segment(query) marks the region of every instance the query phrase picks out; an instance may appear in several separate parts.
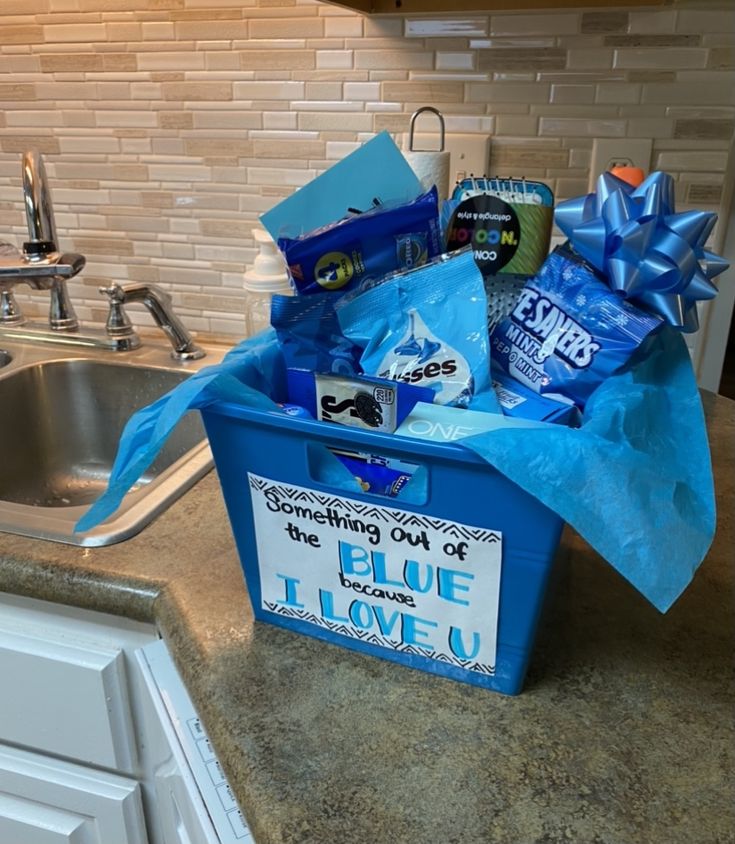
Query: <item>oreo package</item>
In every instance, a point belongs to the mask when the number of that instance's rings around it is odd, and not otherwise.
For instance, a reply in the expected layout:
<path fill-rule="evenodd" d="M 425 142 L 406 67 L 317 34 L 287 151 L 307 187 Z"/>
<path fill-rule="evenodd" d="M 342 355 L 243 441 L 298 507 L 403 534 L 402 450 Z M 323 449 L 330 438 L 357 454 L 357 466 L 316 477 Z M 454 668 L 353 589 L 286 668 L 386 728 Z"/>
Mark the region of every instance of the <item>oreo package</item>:
<path fill-rule="evenodd" d="M 392 434 L 419 401 L 431 403 L 435 393 L 429 388 L 413 386 L 384 379 L 363 377 L 343 377 L 300 369 L 288 368 L 287 373 L 287 385 L 289 401 L 306 409 L 318 420 Z"/>
<path fill-rule="evenodd" d="M 512 312 L 494 328 L 491 338 L 493 362 L 509 375 L 539 394 L 572 402 L 582 409 L 592 392 L 611 375 L 622 368 L 649 336 L 660 328 L 662 322 L 659 317 L 643 312 L 620 297 L 565 247 L 559 247 L 547 259 L 539 273 L 526 283 Z"/>
<path fill-rule="evenodd" d="M 298 294 L 312 294 L 327 291 L 345 292 L 358 286 L 376 281 L 393 272 L 420 266 L 441 252 L 441 237 L 436 186 L 408 203 L 392 206 L 383 206 L 351 216 L 297 238 L 279 237 L 278 245 L 285 258 L 291 278 Z"/>

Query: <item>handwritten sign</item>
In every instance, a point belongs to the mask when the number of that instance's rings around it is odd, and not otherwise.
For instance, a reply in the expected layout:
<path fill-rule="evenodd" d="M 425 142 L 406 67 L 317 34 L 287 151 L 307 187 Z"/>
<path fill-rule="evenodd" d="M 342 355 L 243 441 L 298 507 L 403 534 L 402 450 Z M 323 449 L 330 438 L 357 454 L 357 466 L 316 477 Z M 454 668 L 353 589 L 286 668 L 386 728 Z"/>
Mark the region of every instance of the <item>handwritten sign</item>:
<path fill-rule="evenodd" d="M 285 484 L 249 473 L 263 610 L 304 621 L 338 634 L 406 654 L 418 654 L 483 674 L 494 675 L 502 550 L 502 537 L 500 532 Z"/>

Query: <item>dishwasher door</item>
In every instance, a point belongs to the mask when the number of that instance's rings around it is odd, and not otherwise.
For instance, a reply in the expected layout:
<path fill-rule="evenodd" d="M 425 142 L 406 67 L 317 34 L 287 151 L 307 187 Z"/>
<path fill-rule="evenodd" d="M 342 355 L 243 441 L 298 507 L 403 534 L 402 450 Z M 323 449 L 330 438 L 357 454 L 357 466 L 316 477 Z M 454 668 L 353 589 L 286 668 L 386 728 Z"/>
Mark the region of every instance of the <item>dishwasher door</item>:
<path fill-rule="evenodd" d="M 237 804 L 203 727 L 163 640 L 157 640 L 137 650 L 136 657 L 150 702 L 147 733 L 158 732 L 156 765 L 154 775 L 157 812 L 165 844 L 256 844 Z"/>

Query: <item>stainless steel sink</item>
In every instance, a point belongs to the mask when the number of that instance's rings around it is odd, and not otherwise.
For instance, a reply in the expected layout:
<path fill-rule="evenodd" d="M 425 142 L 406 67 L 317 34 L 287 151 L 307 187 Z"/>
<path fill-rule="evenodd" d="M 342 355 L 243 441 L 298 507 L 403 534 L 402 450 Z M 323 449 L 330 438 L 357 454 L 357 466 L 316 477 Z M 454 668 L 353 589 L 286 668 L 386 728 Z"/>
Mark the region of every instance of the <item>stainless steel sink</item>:
<path fill-rule="evenodd" d="M 167 346 L 148 347 L 128 353 L 54 351 L 52 359 L 48 349 L 9 349 L 13 359 L 0 372 L 0 531 L 85 546 L 107 545 L 133 536 L 212 468 L 211 454 L 198 414 L 187 414 L 178 425 L 151 467 L 126 496 L 120 509 L 107 522 L 82 535 L 73 534 L 74 523 L 106 488 L 121 432 L 130 415 L 137 409 L 151 403 L 204 365 L 219 362 L 225 349 L 216 349 L 206 359 L 189 364 L 171 364 Z"/>

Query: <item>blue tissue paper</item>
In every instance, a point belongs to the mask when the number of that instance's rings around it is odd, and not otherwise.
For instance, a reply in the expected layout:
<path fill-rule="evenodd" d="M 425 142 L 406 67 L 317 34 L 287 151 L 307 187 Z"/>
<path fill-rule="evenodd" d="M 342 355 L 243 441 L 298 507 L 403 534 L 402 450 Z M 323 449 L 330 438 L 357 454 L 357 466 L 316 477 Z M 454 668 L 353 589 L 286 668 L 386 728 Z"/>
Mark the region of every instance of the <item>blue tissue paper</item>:
<path fill-rule="evenodd" d="M 557 513 L 661 612 L 667 611 L 688 585 L 711 544 L 716 524 L 714 490 L 708 441 L 701 402 L 685 341 L 675 329 L 664 325 L 647 359 L 601 383 L 585 406 L 581 428 L 577 429 L 542 422 L 533 432 L 505 429 L 461 441 L 517 484 Z"/>
<path fill-rule="evenodd" d="M 472 450 L 563 518 L 660 611 L 665 612 L 685 589 L 711 544 L 715 526 L 715 504 L 709 449 L 700 398 L 685 343 L 676 330 L 665 325 L 645 359 L 606 380 L 589 398 L 578 430 L 543 422 L 528 422 L 521 428 L 505 426 L 461 440 L 458 445 Z M 240 343 L 219 365 L 201 371 L 150 406 L 131 416 L 122 437 L 108 489 L 77 524 L 77 531 L 87 530 L 113 514 L 126 492 L 150 464 L 185 411 L 223 399 L 274 412 L 284 413 L 270 398 L 285 395 L 285 367 L 273 330 Z M 329 470 L 342 489 L 356 491 L 354 478 L 325 448 Z M 413 481 L 406 486 L 399 498 L 410 502 Z M 399 439 L 402 448 L 409 450 L 409 440 Z"/>
<path fill-rule="evenodd" d="M 81 518 L 75 527 L 75 532 L 85 532 L 111 516 L 118 508 L 124 496 L 154 460 L 168 437 L 184 414 L 191 409 L 199 408 L 218 400 L 227 400 L 265 409 L 281 409 L 268 397 L 273 391 L 272 384 L 283 384 L 285 393 L 285 367 L 276 343 L 274 329 L 268 329 L 231 350 L 220 364 L 202 369 L 150 405 L 139 410 L 129 419 L 122 433 L 107 489 Z"/>

